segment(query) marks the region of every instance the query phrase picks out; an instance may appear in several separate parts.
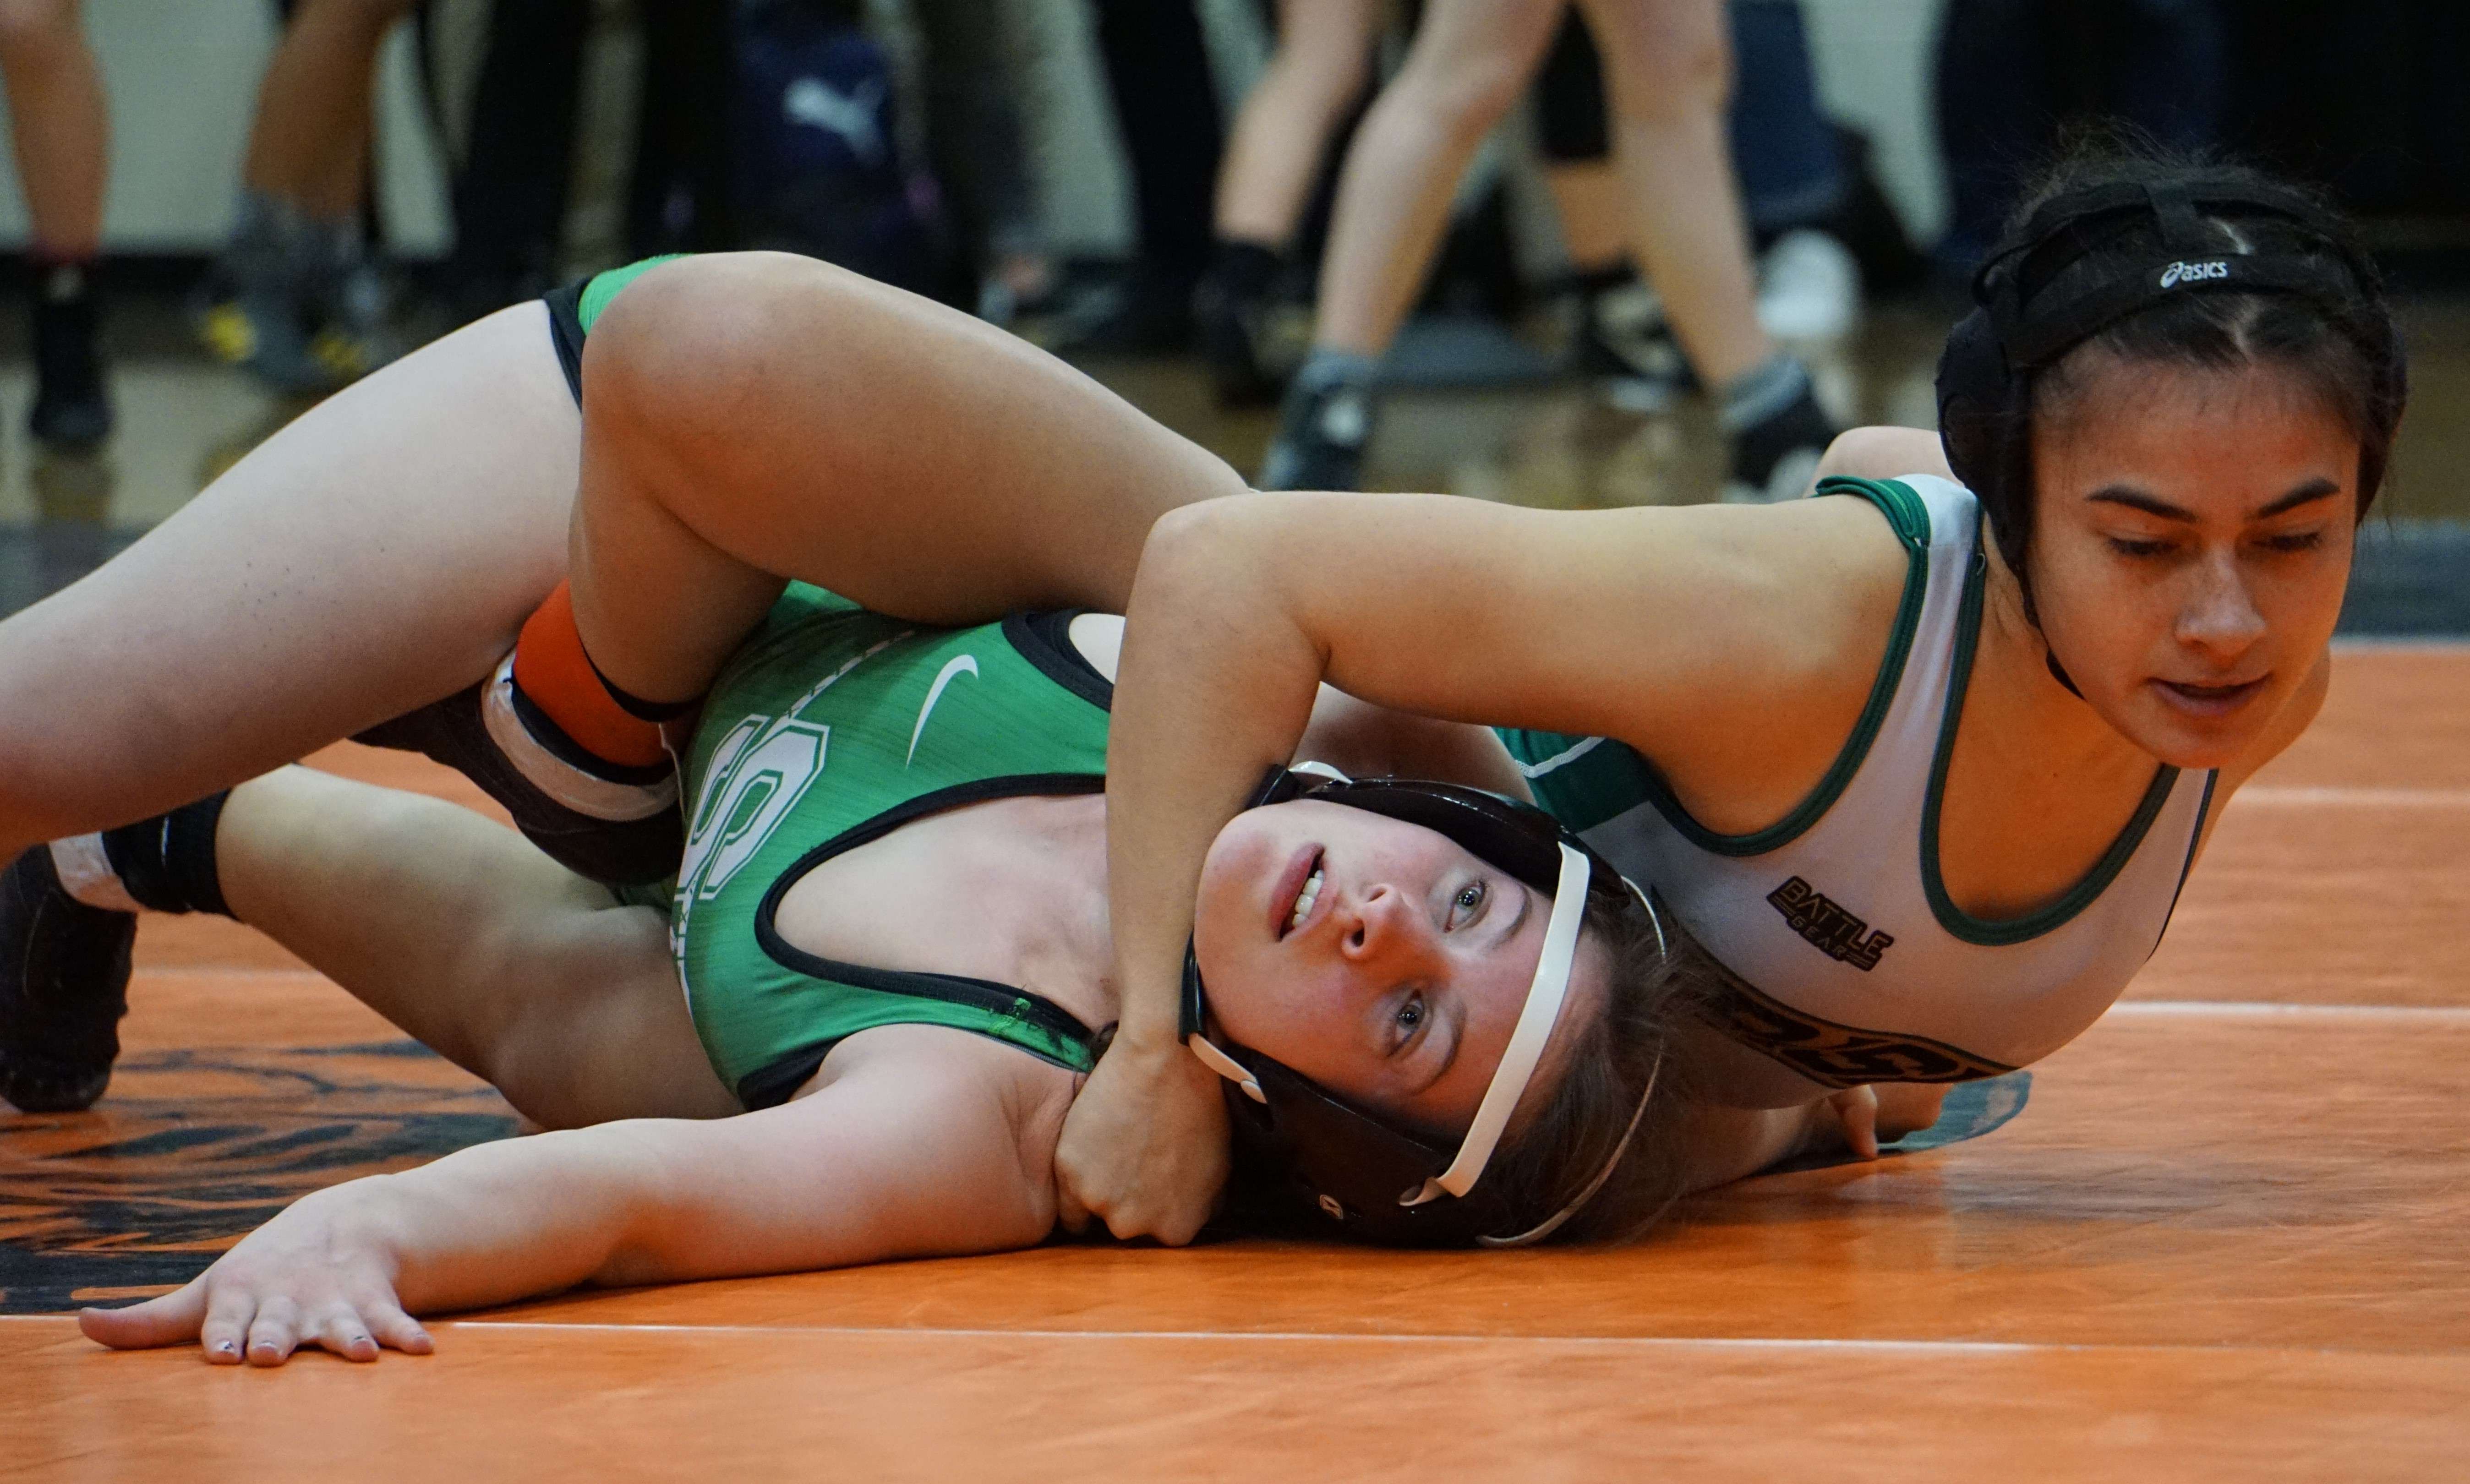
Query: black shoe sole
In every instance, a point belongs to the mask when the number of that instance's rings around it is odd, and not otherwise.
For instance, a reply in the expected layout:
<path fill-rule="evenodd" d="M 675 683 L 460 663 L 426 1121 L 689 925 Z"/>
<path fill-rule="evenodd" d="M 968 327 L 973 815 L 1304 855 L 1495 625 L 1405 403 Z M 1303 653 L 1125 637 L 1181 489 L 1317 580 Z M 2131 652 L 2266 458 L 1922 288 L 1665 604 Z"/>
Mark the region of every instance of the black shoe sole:
<path fill-rule="evenodd" d="M 136 915 L 90 907 L 70 897 L 59 882 L 48 846 L 35 846 L 0 872 L 0 1099 L 26 1113 L 75 1112 L 90 1107 L 106 1089 L 119 1050 L 116 1025 L 126 1011 Z"/>

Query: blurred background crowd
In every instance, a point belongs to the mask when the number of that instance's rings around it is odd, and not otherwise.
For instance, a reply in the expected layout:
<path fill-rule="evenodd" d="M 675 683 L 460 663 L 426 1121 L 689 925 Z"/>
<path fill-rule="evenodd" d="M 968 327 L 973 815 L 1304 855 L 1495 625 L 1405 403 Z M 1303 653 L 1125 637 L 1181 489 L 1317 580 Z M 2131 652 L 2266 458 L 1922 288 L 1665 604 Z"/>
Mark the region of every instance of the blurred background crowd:
<path fill-rule="evenodd" d="M 298 408 L 468 320 L 585 272 L 657 253 L 762 246 L 811 254 L 977 313 L 1077 360 L 1266 486 L 1440 489 L 1558 505 L 1795 494 L 1832 430 L 1857 421 L 1928 423 L 1935 347 L 2026 177 L 2076 128 L 2116 128 L 2254 159 L 2323 186 L 2362 217 L 2411 309 L 2422 386 L 2395 503 L 2441 523 L 2470 511 L 2445 472 L 2469 396 L 2470 283 L 2470 7 L 2454 0 L 0 0 L 0 58 L 15 176 L 0 193 L 0 244 L 17 249 L 24 320 L 0 382 L 12 429 L 0 459 L 0 613 L 33 600 L 171 509 Z"/>

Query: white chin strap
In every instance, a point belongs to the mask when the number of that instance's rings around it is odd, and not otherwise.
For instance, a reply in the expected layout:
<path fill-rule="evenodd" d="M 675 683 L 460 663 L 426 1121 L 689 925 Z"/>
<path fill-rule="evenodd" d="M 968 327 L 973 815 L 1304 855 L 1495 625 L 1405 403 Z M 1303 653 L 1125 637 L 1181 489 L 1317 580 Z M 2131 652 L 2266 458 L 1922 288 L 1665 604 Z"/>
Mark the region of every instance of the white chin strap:
<path fill-rule="evenodd" d="M 1592 866 L 1585 854 L 1563 843 L 1559 876 L 1541 956 L 1516 1028 L 1465 1138 L 1447 1170 L 1401 1196 L 1400 1205 L 1414 1206 L 1443 1195 L 1463 1196 L 1480 1179 L 1542 1057 L 1567 998 L 1586 901 Z"/>
<path fill-rule="evenodd" d="M 1187 1039 L 1187 1047 L 1198 1059 L 1222 1078 L 1238 1085 L 1253 1101 L 1266 1104 L 1266 1095 L 1254 1075 L 1208 1040 L 1205 1032 L 1196 1031 Z"/>

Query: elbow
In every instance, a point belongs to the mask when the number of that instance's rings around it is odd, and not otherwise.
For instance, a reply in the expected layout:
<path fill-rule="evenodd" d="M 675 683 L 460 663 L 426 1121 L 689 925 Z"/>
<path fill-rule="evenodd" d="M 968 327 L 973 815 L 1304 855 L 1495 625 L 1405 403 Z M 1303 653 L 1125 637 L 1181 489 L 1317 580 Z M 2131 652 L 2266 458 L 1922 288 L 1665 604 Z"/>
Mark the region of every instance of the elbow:
<path fill-rule="evenodd" d="M 1349 495 L 1256 493 L 1206 500 L 1168 512 L 1153 526 L 1136 574 L 1127 622 L 1127 655 L 1181 650 L 1187 658 L 1246 656 L 1254 665 L 1291 660 L 1319 681 L 1327 670 L 1334 594 L 1346 584 L 1343 569 L 1319 557 L 1339 539 L 1328 526 L 1311 518 L 1328 502 L 1363 499 Z"/>
<path fill-rule="evenodd" d="M 1928 474 L 1950 477 L 1937 433 L 1924 429 L 1898 427 L 1866 427 L 1848 429 L 1835 437 L 1822 456 L 1815 477 L 1892 478 L 1914 474 Z"/>

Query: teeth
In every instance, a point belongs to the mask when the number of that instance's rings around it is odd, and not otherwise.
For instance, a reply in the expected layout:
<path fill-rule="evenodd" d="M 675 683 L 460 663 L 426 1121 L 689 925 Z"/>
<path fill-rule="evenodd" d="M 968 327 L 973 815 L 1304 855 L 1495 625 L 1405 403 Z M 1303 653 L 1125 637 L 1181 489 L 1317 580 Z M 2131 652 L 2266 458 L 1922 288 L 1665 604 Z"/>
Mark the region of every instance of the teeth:
<path fill-rule="evenodd" d="M 1290 929 L 1300 926 L 1311 912 L 1323 884 L 1324 869 L 1317 865 L 1296 896 L 1290 921 Z"/>

